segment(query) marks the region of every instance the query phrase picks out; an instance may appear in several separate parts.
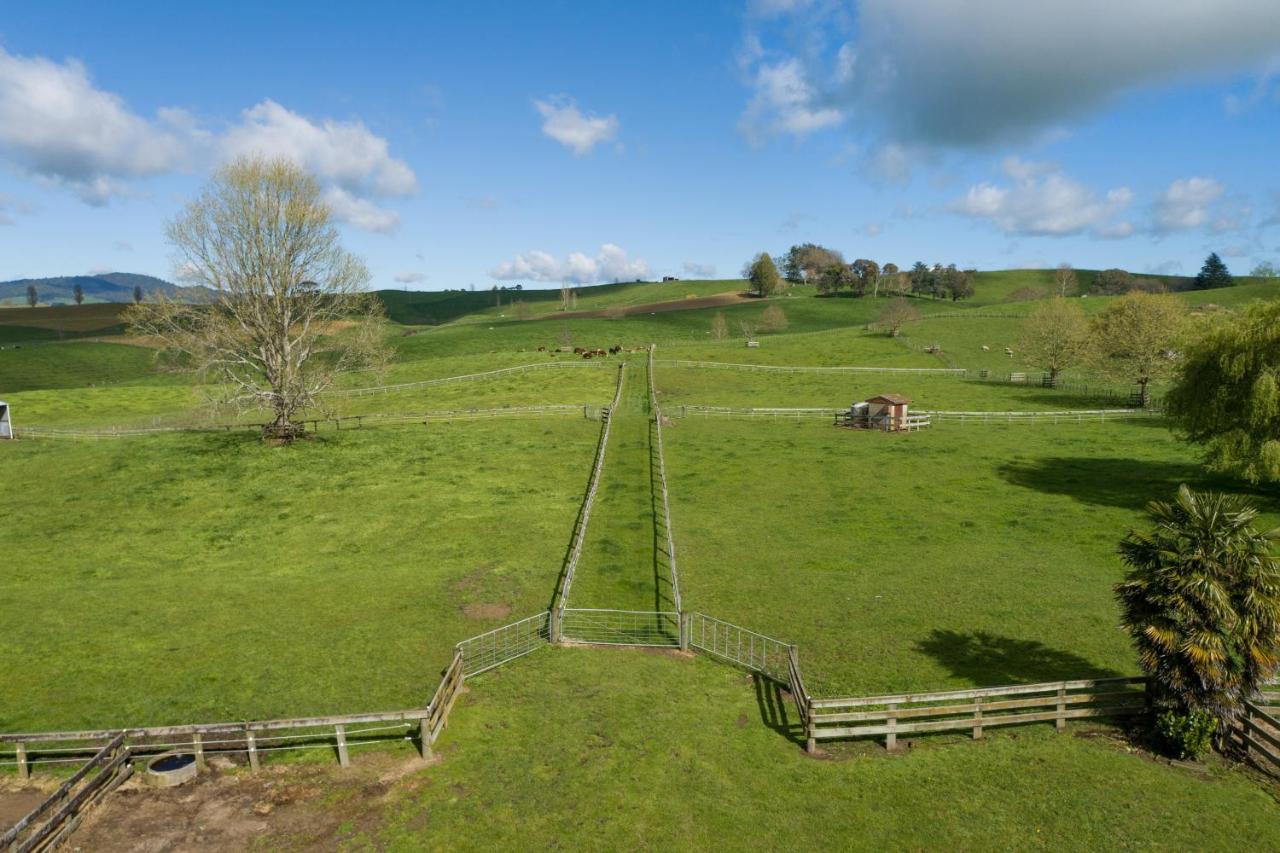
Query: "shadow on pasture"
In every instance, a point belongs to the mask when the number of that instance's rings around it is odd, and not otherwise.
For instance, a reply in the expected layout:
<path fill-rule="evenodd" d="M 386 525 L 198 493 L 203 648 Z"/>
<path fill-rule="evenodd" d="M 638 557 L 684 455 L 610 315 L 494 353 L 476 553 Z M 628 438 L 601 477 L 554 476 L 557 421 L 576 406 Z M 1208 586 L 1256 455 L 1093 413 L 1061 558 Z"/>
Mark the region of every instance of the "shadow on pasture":
<path fill-rule="evenodd" d="M 1172 498 L 1180 484 L 1202 485 L 1203 469 L 1190 463 L 1155 462 L 1122 458 L 1055 458 L 1008 462 L 998 469 L 1001 477 L 1011 484 L 1051 494 L 1064 495 L 1085 503 L 1141 510 L 1150 500 Z"/>
<path fill-rule="evenodd" d="M 944 630 L 935 630 L 916 644 L 915 650 L 928 655 L 948 669 L 952 675 L 980 686 L 985 686 L 1065 680 L 1118 677 L 1124 674 L 1094 664 L 1077 654 L 1052 648 L 1037 641 L 1012 638 L 984 632 L 963 632 Z"/>
<path fill-rule="evenodd" d="M 753 684 L 761 720 L 766 727 L 795 744 L 804 746 L 803 728 L 798 719 L 792 720 L 793 703 L 791 698 L 777 682 L 756 673 L 752 675 Z"/>

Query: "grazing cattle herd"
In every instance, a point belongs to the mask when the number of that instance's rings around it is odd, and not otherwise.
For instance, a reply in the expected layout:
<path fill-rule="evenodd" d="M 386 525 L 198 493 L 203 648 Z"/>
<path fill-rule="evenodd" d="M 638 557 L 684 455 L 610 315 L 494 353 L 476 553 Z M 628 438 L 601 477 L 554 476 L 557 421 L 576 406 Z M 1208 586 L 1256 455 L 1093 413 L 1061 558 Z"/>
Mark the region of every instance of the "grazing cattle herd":
<path fill-rule="evenodd" d="M 559 353 L 566 353 L 579 356 L 585 359 L 600 358 L 623 353 L 637 353 L 646 351 L 644 347 L 625 348 L 621 345 L 615 345 L 606 349 L 577 347 L 554 347 L 538 346 L 538 352 L 546 352 L 550 357 L 555 357 Z"/>

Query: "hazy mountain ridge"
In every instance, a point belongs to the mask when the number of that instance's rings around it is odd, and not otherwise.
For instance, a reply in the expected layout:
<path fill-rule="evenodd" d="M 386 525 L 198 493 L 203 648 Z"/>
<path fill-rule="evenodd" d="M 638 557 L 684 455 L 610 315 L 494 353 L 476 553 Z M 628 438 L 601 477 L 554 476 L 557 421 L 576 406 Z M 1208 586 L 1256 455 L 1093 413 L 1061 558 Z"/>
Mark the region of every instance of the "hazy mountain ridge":
<path fill-rule="evenodd" d="M 86 301 L 124 303 L 133 301 L 134 286 L 140 286 L 145 296 L 163 294 L 170 297 L 193 296 L 203 291 L 203 288 L 186 288 L 150 275 L 122 272 L 102 273 L 104 274 L 23 279 L 0 282 L 0 303 L 26 305 L 28 285 L 35 285 L 40 305 L 74 304 L 74 287 L 79 284 L 83 290 Z"/>

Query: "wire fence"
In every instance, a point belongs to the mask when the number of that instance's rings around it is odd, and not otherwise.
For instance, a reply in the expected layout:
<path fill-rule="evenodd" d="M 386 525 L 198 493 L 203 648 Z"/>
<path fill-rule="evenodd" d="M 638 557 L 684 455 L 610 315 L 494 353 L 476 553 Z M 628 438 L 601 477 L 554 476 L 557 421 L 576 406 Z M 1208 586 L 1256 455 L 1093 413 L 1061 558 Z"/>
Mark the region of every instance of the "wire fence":
<path fill-rule="evenodd" d="M 588 483 L 588 488 L 576 522 L 553 610 L 550 631 L 551 642 L 557 642 L 561 635 L 560 626 L 581 555 L 592 510 L 601 479 L 612 421 L 610 414 L 616 408 L 621 397 L 625 377 L 626 363 L 619 364 L 615 394 L 609 408 L 601 413 L 602 427 L 595 459 Z"/>
<path fill-rule="evenodd" d="M 607 366 L 607 362 L 577 358 L 573 360 L 566 359 L 540 362 L 469 374 L 403 383 L 347 389 L 330 389 L 325 392 L 326 396 L 361 396 L 396 392 L 463 382 L 482 380 L 536 370 L 547 369 L 581 367 L 600 367 Z"/>
<path fill-rule="evenodd" d="M 678 613 L 666 611 L 635 611 L 568 608 L 563 611 L 561 628 L 563 639 L 570 642 L 605 645 L 680 647 L 680 617 Z"/>
<path fill-rule="evenodd" d="M 723 362 L 676 360 L 660 360 L 655 363 L 666 366 L 684 368 L 703 368 L 790 373 L 861 373 L 884 374 L 924 374 L 964 376 L 967 372 L 964 368 L 916 368 L 865 366 L 795 366 L 752 364 Z"/>
<path fill-rule="evenodd" d="M 790 681 L 789 660 L 792 646 L 779 640 L 697 612 L 686 614 L 685 636 L 687 646 L 767 676 L 780 684 L 788 685 Z"/>
<path fill-rule="evenodd" d="M 988 423 L 995 422 L 1018 423 L 1070 423 L 1142 419 L 1163 417 L 1163 412 L 1143 409 L 1099 409 L 1095 410 L 1024 411 L 1008 412 L 979 412 L 923 410 L 919 412 L 937 421 L 954 421 L 962 423 Z"/>
<path fill-rule="evenodd" d="M 472 677 L 530 653 L 550 643 L 550 611 L 545 611 L 465 640 L 457 644 L 456 648 L 462 659 L 463 672 L 466 677 Z"/>
<path fill-rule="evenodd" d="M 663 416 L 658 403 L 654 375 L 654 356 L 657 345 L 651 345 L 649 352 L 648 379 L 650 403 L 653 419 L 658 480 L 661 499 L 661 523 L 664 528 L 667 560 L 669 569 L 673 603 L 677 612 L 682 612 L 682 607 L 677 564 L 671 518 L 669 493 L 666 474 L 662 427 Z"/>

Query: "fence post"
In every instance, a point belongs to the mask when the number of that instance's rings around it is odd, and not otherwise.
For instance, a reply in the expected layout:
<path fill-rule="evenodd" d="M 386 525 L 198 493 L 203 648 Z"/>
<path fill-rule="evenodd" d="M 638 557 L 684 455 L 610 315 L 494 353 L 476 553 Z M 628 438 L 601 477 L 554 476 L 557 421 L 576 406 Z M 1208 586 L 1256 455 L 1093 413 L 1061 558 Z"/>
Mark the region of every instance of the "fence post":
<path fill-rule="evenodd" d="M 553 645 L 559 644 L 562 639 L 562 621 L 563 615 L 561 609 L 557 607 L 551 610 L 549 614 L 549 643 Z"/>
<path fill-rule="evenodd" d="M 260 770 L 260 763 L 257 751 L 255 735 L 251 730 L 246 730 L 246 734 L 247 748 L 251 769 L 255 771 Z"/>
<path fill-rule="evenodd" d="M 418 733 L 419 737 L 419 750 L 420 756 L 424 761 L 432 759 L 432 752 L 430 734 L 430 725 L 429 721 L 430 713 L 430 708 L 428 708 L 428 714 L 419 719 Z"/>
<path fill-rule="evenodd" d="M 896 728 L 897 722 L 896 711 L 898 707 L 896 703 L 892 703 L 887 706 L 888 716 L 887 723 L 888 730 L 885 741 L 887 751 L 893 751 L 896 747 Z"/>
<path fill-rule="evenodd" d="M 202 733 L 196 731 L 193 735 L 193 745 L 196 763 L 199 769 L 204 769 L 206 765 L 204 753 Z"/>
<path fill-rule="evenodd" d="M 16 755 L 19 778 L 27 781 L 30 777 L 30 769 L 27 757 L 25 744 L 21 742 L 16 744 Z"/>
<path fill-rule="evenodd" d="M 345 734 L 345 726 L 338 723 L 335 727 L 337 750 L 340 766 L 345 767 L 349 767 L 350 763 Z"/>
<path fill-rule="evenodd" d="M 1055 719 L 1055 729 L 1060 732 L 1065 730 L 1066 722 L 1065 714 L 1066 712 L 1066 686 L 1058 688 L 1057 695 L 1058 699 L 1057 708 L 1057 716 Z"/>
<path fill-rule="evenodd" d="M 691 613 L 685 612 L 680 614 L 680 646 L 681 650 L 688 650 L 690 645 Z"/>
<path fill-rule="evenodd" d="M 975 700 L 974 724 L 972 736 L 975 740 L 983 738 L 983 724 L 982 726 L 983 714 L 982 708 L 983 700 L 982 696 L 977 696 Z"/>

